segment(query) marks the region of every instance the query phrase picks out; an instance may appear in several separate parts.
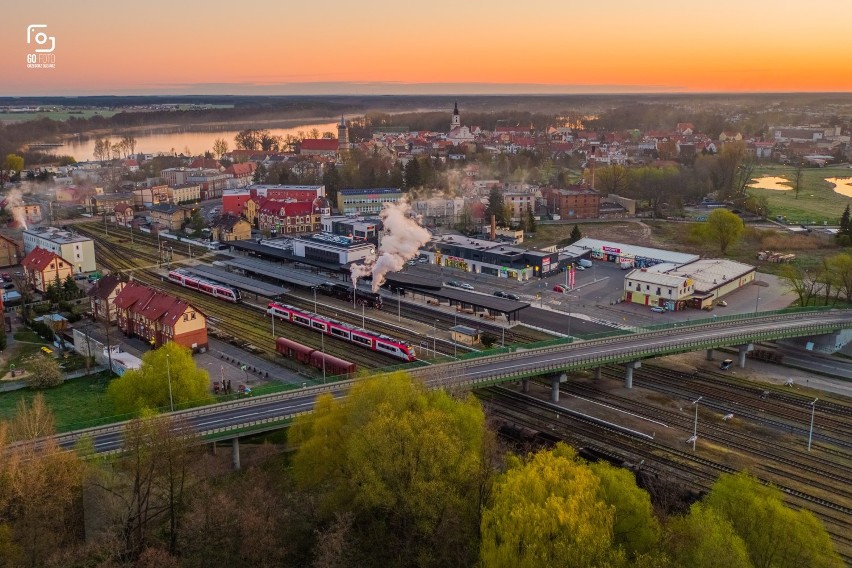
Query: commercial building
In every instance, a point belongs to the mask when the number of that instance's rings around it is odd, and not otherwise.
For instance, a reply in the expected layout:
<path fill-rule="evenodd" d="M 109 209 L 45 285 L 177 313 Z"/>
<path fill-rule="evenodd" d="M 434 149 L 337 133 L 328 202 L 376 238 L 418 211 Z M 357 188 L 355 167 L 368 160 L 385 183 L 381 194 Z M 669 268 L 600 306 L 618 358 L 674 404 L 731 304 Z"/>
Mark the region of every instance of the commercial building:
<path fill-rule="evenodd" d="M 116 296 L 114 302 L 118 326 L 127 336 L 135 336 L 141 338 L 156 348 L 170 341 L 196 351 L 206 351 L 208 344 L 206 321 L 204 314 L 188 303 L 163 292 L 142 285 L 132 280 Z"/>
<path fill-rule="evenodd" d="M 431 263 L 474 273 L 479 273 L 524 281 L 535 277 L 553 274 L 561 269 L 558 252 L 548 252 L 525 248 L 510 244 L 456 235 L 434 237 L 420 252 L 429 258 Z"/>
<path fill-rule="evenodd" d="M 699 260 L 699 255 L 675 252 L 646 247 L 588 238 L 583 238 L 570 245 L 576 249 L 583 249 L 591 252 L 591 258 L 620 264 L 627 263 L 636 268 L 644 268 L 662 263 L 671 263 L 677 265 L 685 264 Z"/>
<path fill-rule="evenodd" d="M 756 268 L 742 263 L 723 259 L 701 259 L 682 265 L 676 265 L 665 263 L 648 268 L 634 269 L 626 275 L 624 285 L 624 301 L 646 305 L 663 307 L 669 310 L 681 310 L 687 308 L 703 309 L 711 307 L 716 300 L 751 283 L 754 279 Z"/>
<path fill-rule="evenodd" d="M 376 251 L 375 245 L 371 242 L 359 241 L 346 237 L 324 233 L 305 235 L 293 240 L 293 256 L 326 263 L 332 265 L 345 265 L 374 256 Z"/>
<path fill-rule="evenodd" d="M 24 253 L 28 254 L 37 248 L 49 250 L 69 263 L 73 268 L 75 273 L 96 271 L 96 264 L 93 239 L 53 227 L 39 227 L 23 231 Z"/>
<path fill-rule="evenodd" d="M 356 240 L 366 240 L 373 241 L 377 243 L 379 234 L 382 229 L 382 221 L 378 217 L 374 218 L 370 218 L 352 217 L 340 215 L 332 216 L 328 215 L 321 218 L 321 226 L 323 232 L 346 237 Z"/>
<path fill-rule="evenodd" d="M 402 190 L 393 188 L 368 188 L 366 189 L 342 189 L 338 192 L 337 199 L 337 204 L 338 212 L 345 215 L 358 214 L 360 215 L 379 214 L 383 208 L 383 204 L 388 202 L 397 203 L 402 197 Z"/>

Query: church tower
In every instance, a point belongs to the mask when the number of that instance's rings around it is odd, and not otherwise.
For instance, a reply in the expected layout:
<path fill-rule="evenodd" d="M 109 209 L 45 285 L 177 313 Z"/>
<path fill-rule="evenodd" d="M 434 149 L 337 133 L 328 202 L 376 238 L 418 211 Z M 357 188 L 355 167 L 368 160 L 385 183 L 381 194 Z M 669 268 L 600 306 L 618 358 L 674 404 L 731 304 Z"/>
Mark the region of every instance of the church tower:
<path fill-rule="evenodd" d="M 456 100 L 455 104 L 451 122 L 450 130 L 461 126 L 459 113 L 457 101 Z"/>
<path fill-rule="evenodd" d="M 341 116 L 340 122 L 338 126 L 338 130 L 339 152 L 344 152 L 349 149 L 348 130 L 343 116 Z"/>

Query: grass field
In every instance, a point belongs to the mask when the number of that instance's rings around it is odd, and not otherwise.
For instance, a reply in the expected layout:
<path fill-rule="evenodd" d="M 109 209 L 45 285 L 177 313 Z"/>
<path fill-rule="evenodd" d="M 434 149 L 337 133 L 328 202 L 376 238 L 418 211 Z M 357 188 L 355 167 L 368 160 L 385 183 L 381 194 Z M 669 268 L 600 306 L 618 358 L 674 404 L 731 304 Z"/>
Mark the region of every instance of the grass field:
<path fill-rule="evenodd" d="M 106 117 L 110 117 L 121 111 L 105 110 L 83 110 L 78 112 L 60 111 L 37 112 L 17 113 L 0 113 L 0 121 L 5 122 L 21 122 L 46 118 L 59 121 L 65 121 L 72 117 L 81 118 L 89 118 L 96 115 L 100 115 Z"/>
<path fill-rule="evenodd" d="M 852 178 L 852 168 L 844 167 L 807 168 L 803 170 L 803 176 L 798 199 L 796 199 L 794 190 L 784 191 L 748 188 L 748 193 L 756 197 L 765 197 L 768 202 L 771 218 L 782 215 L 792 224 L 822 224 L 837 225 L 846 206 L 852 203 L 852 197 L 847 197 L 833 191 L 833 185 L 824 178 Z M 784 178 L 791 181 L 795 169 L 789 166 L 769 165 L 756 168 L 753 177 L 758 178 L 766 176 Z"/>
<path fill-rule="evenodd" d="M 38 391 L 29 388 L 0 394 L 0 419 L 7 420 L 14 416 L 17 403 L 22 399 L 30 402 L 37 392 L 43 393 L 46 403 L 54 414 L 58 431 L 64 431 L 88 426 L 113 414 L 112 404 L 107 400 L 105 392 L 108 381 L 105 372 L 97 375 L 70 380 L 55 388 Z"/>

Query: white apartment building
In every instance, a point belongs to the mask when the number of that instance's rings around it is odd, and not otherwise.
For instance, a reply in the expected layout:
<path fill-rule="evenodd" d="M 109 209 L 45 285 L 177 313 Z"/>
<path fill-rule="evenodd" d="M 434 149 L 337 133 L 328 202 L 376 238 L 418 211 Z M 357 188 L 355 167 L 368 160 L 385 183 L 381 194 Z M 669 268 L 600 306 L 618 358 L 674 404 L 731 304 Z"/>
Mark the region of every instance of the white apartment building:
<path fill-rule="evenodd" d="M 23 238 L 25 255 L 38 247 L 53 252 L 72 265 L 75 273 L 96 271 L 96 264 L 93 239 L 54 227 L 38 227 L 23 231 Z"/>

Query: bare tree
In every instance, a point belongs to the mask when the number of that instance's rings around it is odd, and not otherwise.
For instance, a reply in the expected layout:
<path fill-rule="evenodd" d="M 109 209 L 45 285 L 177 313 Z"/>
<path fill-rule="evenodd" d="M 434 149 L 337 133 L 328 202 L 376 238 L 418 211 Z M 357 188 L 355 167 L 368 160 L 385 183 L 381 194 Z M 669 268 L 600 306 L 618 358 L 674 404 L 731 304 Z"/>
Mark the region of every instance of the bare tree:
<path fill-rule="evenodd" d="M 227 141 L 222 138 L 216 138 L 214 141 L 212 150 L 214 155 L 217 159 L 221 159 L 224 154 L 228 152 L 228 145 Z"/>
<path fill-rule="evenodd" d="M 800 189 L 803 175 L 803 162 L 799 161 L 794 171 L 792 180 L 795 197 L 795 199 L 798 199 Z"/>
<path fill-rule="evenodd" d="M 134 155 L 136 147 L 137 142 L 135 138 L 131 135 L 125 135 L 122 139 L 122 143 L 127 155 Z"/>

